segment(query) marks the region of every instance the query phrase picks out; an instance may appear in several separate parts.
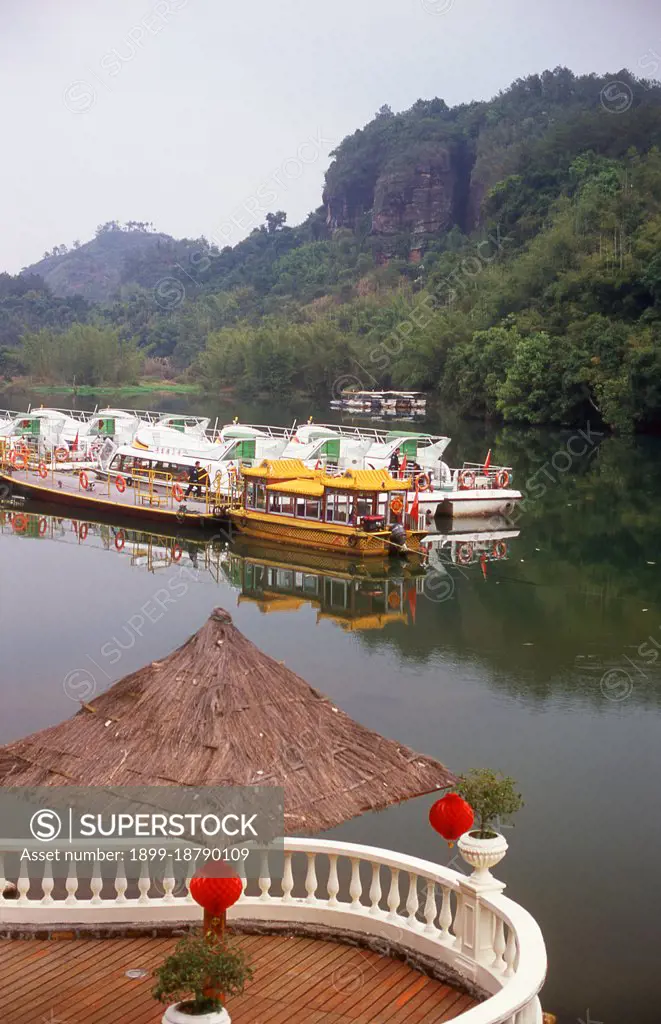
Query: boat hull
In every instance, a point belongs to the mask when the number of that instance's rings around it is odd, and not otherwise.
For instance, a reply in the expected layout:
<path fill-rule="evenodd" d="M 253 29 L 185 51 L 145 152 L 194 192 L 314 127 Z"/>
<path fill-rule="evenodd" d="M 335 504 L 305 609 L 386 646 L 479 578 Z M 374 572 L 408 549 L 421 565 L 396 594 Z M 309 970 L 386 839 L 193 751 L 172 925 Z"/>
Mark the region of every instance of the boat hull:
<path fill-rule="evenodd" d="M 107 515 L 119 516 L 124 519 L 181 526 L 211 529 L 228 520 L 223 517 L 193 510 L 183 512 L 178 509 L 168 509 L 151 505 L 143 505 L 135 503 L 128 499 L 122 501 L 108 497 L 92 495 L 80 490 L 66 489 L 51 485 L 57 482 L 37 483 L 23 476 L 19 477 L 0 471 L 0 488 L 5 484 L 9 494 L 23 495 L 29 501 L 35 501 L 58 507 L 64 507 L 91 518 L 100 513 Z"/>
<path fill-rule="evenodd" d="M 420 545 L 420 538 L 425 535 L 423 531 L 410 531 L 407 535 L 406 551 L 400 551 L 390 543 L 388 532 L 371 533 L 356 530 L 352 527 L 318 522 L 293 521 L 289 522 L 249 510 L 230 511 L 231 521 L 243 535 L 272 543 L 284 544 L 320 551 L 331 552 L 335 555 L 354 558 L 358 556 L 367 557 L 381 557 L 393 555 L 422 558 L 425 554 Z"/>
<path fill-rule="evenodd" d="M 433 514 L 451 518 L 474 517 L 500 515 L 509 517 L 522 497 L 521 492 L 511 489 L 473 489 L 467 490 L 421 492 L 418 497 L 420 510 L 432 509 Z"/>

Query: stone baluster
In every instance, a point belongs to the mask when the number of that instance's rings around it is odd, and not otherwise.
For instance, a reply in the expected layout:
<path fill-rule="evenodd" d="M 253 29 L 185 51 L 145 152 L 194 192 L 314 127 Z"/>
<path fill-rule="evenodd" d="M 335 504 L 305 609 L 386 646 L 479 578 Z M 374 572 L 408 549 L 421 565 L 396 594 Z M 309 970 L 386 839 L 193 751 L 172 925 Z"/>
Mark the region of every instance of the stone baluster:
<path fill-rule="evenodd" d="M 381 914 L 380 902 L 382 897 L 382 893 L 380 871 L 380 864 L 373 862 L 372 867 L 372 879 L 369 893 L 371 904 L 369 913 L 375 917 Z"/>
<path fill-rule="evenodd" d="M 0 851 L 0 903 L 4 900 L 3 893 L 8 884 L 8 880 L 6 878 L 4 874 L 4 854 Z"/>
<path fill-rule="evenodd" d="M 140 895 L 137 902 L 141 905 L 149 905 L 149 893 L 151 886 L 151 881 L 149 873 L 149 865 L 147 861 L 142 861 L 140 869 L 140 874 L 138 880 L 138 888 Z"/>
<path fill-rule="evenodd" d="M 387 900 L 389 911 L 388 920 L 393 921 L 398 920 L 398 911 L 400 903 L 399 874 L 399 869 L 395 868 L 391 868 L 391 881 Z"/>
<path fill-rule="evenodd" d="M 169 903 L 173 903 L 175 899 L 173 892 L 176 884 L 174 874 L 173 860 L 171 855 L 168 855 L 166 861 L 166 866 L 163 881 L 164 902 Z"/>
<path fill-rule="evenodd" d="M 417 917 L 419 906 L 419 901 L 417 888 L 418 876 L 413 873 L 409 873 L 409 885 L 406 906 L 408 917 L 408 927 L 414 930 L 418 930 L 419 924 Z"/>
<path fill-rule="evenodd" d="M 501 917 L 496 917 L 495 923 L 494 948 L 495 955 L 492 966 L 493 969 L 499 972 L 504 971 L 506 964 L 503 955 L 506 949 L 505 931 L 504 922 Z"/>
<path fill-rule="evenodd" d="M 101 905 L 103 901 L 102 900 L 101 894 L 103 886 L 103 880 L 101 874 L 101 868 L 99 860 L 95 860 L 92 875 L 90 882 L 90 887 L 92 894 L 91 904 L 96 905 Z"/>
<path fill-rule="evenodd" d="M 441 887 L 442 895 L 442 900 L 441 909 L 439 917 L 440 935 L 440 941 L 448 943 L 455 940 L 450 930 L 453 923 L 452 898 L 452 890 L 446 887 Z"/>
<path fill-rule="evenodd" d="M 115 902 L 119 904 L 127 903 L 126 893 L 127 885 L 128 885 L 123 861 L 118 861 L 114 885 L 116 895 Z"/>
<path fill-rule="evenodd" d="M 294 887 L 294 883 L 292 863 L 292 851 L 286 851 L 284 855 L 284 863 L 282 884 L 283 894 L 283 903 L 290 903 L 293 901 L 292 892 Z"/>
<path fill-rule="evenodd" d="M 356 858 L 351 858 L 351 863 L 352 869 L 349 893 L 351 897 L 351 906 L 356 910 L 363 910 L 360 900 L 362 893 L 362 884 L 360 876 L 360 860 Z"/>
<path fill-rule="evenodd" d="M 505 969 L 504 973 L 507 978 L 514 974 L 517 955 L 516 940 L 514 930 L 510 929 L 508 933 L 505 951 L 504 953 Z"/>
<path fill-rule="evenodd" d="M 185 898 L 187 903 L 192 904 L 196 902 L 193 897 L 190 891 L 190 886 L 192 879 L 193 875 L 187 875 L 185 879 L 186 896 Z M 244 890 L 245 892 L 245 885 Z"/>
<path fill-rule="evenodd" d="M 67 892 L 67 896 L 65 901 L 65 905 L 70 906 L 76 905 L 78 901 L 76 896 L 79 886 L 79 882 L 77 868 L 77 864 L 72 860 L 69 865 L 65 887 Z"/>
<path fill-rule="evenodd" d="M 316 854 L 312 852 L 307 854 L 307 871 L 305 885 L 307 895 L 306 902 L 313 904 L 317 902 L 316 896 L 316 892 L 318 885 L 316 870 Z"/>
<path fill-rule="evenodd" d="M 260 873 L 259 877 L 260 901 L 268 901 L 270 897 L 269 895 L 272 882 L 270 875 L 268 850 L 263 850 L 260 855 Z"/>
<path fill-rule="evenodd" d="M 43 895 L 41 901 L 41 905 L 49 905 L 54 903 L 52 893 L 54 886 L 54 882 L 52 870 L 52 864 L 49 862 L 45 862 L 42 880 L 42 889 Z"/>
<path fill-rule="evenodd" d="M 424 910 L 425 926 L 424 928 L 425 934 L 437 936 L 438 932 L 435 922 L 437 913 L 436 892 L 436 883 L 429 878 L 426 883 L 426 896 Z"/>
<path fill-rule="evenodd" d="M 339 892 L 339 882 L 337 866 L 338 856 L 332 853 L 329 857 L 329 872 L 328 883 L 329 907 L 335 907 L 339 906 L 337 897 Z"/>
<path fill-rule="evenodd" d="M 19 896 L 18 901 L 18 905 L 25 906 L 29 905 L 28 894 L 30 887 L 29 868 L 27 862 L 21 859 L 19 870 L 19 876 L 17 882 L 17 889 Z"/>

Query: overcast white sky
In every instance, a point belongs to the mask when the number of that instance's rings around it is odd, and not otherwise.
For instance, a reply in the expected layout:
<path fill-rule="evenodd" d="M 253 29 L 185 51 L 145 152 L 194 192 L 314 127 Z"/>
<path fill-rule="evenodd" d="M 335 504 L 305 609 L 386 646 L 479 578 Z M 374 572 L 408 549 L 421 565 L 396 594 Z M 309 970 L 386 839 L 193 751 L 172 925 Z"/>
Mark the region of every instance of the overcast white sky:
<path fill-rule="evenodd" d="M 318 205 L 329 151 L 346 135 L 369 120 L 382 103 L 401 111 L 420 97 L 441 96 L 448 104 L 489 97 L 518 77 L 562 64 L 579 73 L 616 71 L 625 66 L 637 74 L 661 52 L 661 4 L 645 0 L 335 0 L 332 4 L 311 0 L 248 1 L 207 0 L 1 0 L 0 85 L 2 124 L 0 269 L 16 272 L 56 244 L 89 240 L 98 224 L 107 220 L 148 220 L 173 236 L 208 236 L 236 243 L 268 209 L 284 208 L 293 225 Z M 270 201 L 255 199 L 260 188 Z"/>

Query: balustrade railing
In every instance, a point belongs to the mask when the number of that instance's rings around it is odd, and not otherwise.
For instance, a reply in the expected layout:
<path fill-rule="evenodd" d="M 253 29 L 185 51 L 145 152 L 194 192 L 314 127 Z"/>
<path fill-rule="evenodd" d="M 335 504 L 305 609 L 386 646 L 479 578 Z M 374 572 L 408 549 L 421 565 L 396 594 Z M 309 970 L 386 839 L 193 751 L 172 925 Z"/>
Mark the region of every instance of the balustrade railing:
<path fill-rule="evenodd" d="M 454 983 L 464 983 L 487 998 L 459 1017 L 463 1024 L 541 1024 L 541 1009 L 538 997 L 546 973 L 546 953 L 540 929 L 529 913 L 502 894 L 501 882 L 489 887 L 456 870 L 387 850 L 323 840 L 287 838 L 282 852 L 262 851 L 258 879 L 245 880 L 242 898 L 228 913 L 228 919 L 257 923 L 268 929 L 309 927 L 317 933 L 350 935 L 383 952 L 393 949 L 437 968 Z M 164 852 L 165 868 L 159 866 L 159 882 L 149 861 L 141 862 L 139 878 L 129 884 L 123 862 L 118 862 L 113 880 L 102 876 L 100 858 L 84 867 L 72 860 L 66 882 L 54 882 L 51 864 L 45 863 L 39 879 L 30 876 L 23 860 L 17 877 L 9 880 L 4 877 L 4 857 L 0 851 L 0 934 L 3 926 L 114 924 L 193 922 L 201 919 L 201 911 L 189 893 L 190 876 L 178 884 L 174 867 L 175 843 L 158 841 Z M 9 881 L 16 883 L 15 899 L 1 896 Z M 271 878 L 271 863 L 278 856 L 282 877 Z"/>

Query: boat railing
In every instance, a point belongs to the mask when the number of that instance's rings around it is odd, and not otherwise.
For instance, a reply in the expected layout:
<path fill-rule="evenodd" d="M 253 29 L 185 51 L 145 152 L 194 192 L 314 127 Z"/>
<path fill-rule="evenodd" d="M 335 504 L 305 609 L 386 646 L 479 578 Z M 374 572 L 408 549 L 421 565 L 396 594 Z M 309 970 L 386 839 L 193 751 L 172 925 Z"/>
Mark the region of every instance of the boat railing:
<path fill-rule="evenodd" d="M 228 922 L 268 932 L 300 932 L 364 945 L 383 955 L 396 954 L 484 1000 L 455 1019 L 465 1024 L 542 1024 L 539 994 L 545 979 L 547 960 L 542 934 L 531 914 L 502 893 L 503 885 L 487 873 L 468 875 L 459 870 L 394 851 L 332 840 L 286 837 L 278 849 L 260 848 L 249 880 L 242 861 L 236 862 L 237 873 L 243 877 L 243 894 L 228 914 Z M 136 840 L 95 840 L 91 862 L 77 864 L 72 852 L 91 848 L 74 839 L 69 852 L 66 880 L 54 881 L 52 863 L 29 864 L 23 858 L 24 841 L 0 843 L 0 924 L 3 930 L 66 929 L 87 925 L 99 930 L 105 925 L 130 928 L 201 923 L 203 913 L 190 894 L 190 877 L 196 872 L 193 858 L 182 864 L 182 845 L 159 837 L 157 845 L 159 858 L 141 860 L 128 882 L 126 865 Z M 101 858 L 105 849 L 116 850 L 125 845 L 126 856 L 107 864 L 102 877 Z M 8 881 L 14 886 L 12 900 L 1 895 Z M 10 851 L 14 874 L 7 878 Z"/>
<path fill-rule="evenodd" d="M 256 430 L 269 437 L 280 439 L 291 439 L 294 435 L 296 427 L 288 427 L 267 425 L 250 423 L 251 424 L 237 423 L 235 424 L 226 424 L 224 427 L 218 428 L 216 432 L 219 437 L 227 430 L 233 427 L 240 428 L 244 427 L 251 430 Z M 224 440 L 249 440 L 252 438 L 225 436 Z"/>
<path fill-rule="evenodd" d="M 464 462 L 461 468 L 451 470 L 452 484 L 461 489 L 504 489 L 511 486 L 513 475 L 512 467 L 495 465 L 491 464 L 486 468 L 483 463 Z"/>
<path fill-rule="evenodd" d="M 302 426 L 311 426 L 332 431 L 342 437 L 358 440 L 370 440 L 373 442 L 386 443 L 387 431 L 376 428 L 370 428 L 358 426 L 350 426 L 334 424 L 316 423 L 312 424 L 306 424 Z M 314 440 L 324 440 L 320 437 Z"/>
<path fill-rule="evenodd" d="M 33 407 L 29 404 L 27 413 L 17 413 L 16 416 L 24 416 L 27 418 L 34 417 L 41 412 L 56 412 L 78 422 L 86 423 L 91 416 L 91 414 L 82 410 L 74 410 L 48 406 Z"/>

